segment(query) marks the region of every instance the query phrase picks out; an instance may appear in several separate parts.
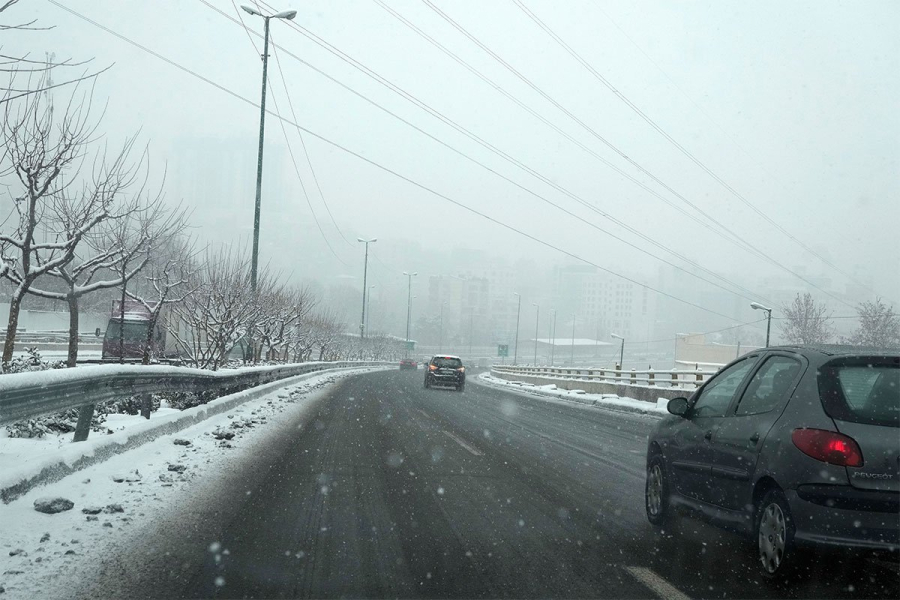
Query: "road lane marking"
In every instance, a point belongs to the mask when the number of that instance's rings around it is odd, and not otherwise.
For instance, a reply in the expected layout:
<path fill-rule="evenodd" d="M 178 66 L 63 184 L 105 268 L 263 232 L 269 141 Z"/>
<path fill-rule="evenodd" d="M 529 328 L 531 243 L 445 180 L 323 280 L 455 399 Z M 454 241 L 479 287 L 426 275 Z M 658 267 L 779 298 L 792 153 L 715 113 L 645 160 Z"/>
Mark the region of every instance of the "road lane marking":
<path fill-rule="evenodd" d="M 442 430 L 445 435 L 446 435 L 455 441 L 462 447 L 472 454 L 476 456 L 482 456 L 483 454 L 481 451 L 475 448 L 454 434 L 446 430 Z"/>
<path fill-rule="evenodd" d="M 429 415 L 422 410 L 420 409 L 416 409 L 421 415 L 427 419 L 428 417 L 429 419 Z"/>
<path fill-rule="evenodd" d="M 642 567 L 626 566 L 625 568 L 634 578 L 657 594 L 661 598 L 668 600 L 690 600 L 690 597 L 680 591 L 650 569 Z"/>

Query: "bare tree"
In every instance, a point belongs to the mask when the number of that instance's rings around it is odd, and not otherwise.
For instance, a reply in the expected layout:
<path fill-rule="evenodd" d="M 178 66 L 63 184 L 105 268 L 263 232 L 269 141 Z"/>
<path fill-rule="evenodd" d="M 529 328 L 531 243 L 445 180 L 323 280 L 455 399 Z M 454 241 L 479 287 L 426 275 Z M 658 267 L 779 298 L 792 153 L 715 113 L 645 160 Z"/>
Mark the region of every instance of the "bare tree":
<path fill-rule="evenodd" d="M 172 305 L 173 316 L 185 329 L 169 327 L 167 332 L 173 336 L 181 352 L 197 367 L 217 370 L 226 359 L 228 354 L 239 341 L 248 337 L 259 317 L 259 307 L 251 290 L 247 261 L 227 248 L 216 252 L 208 252 L 196 274 L 189 285 L 196 291 L 185 296 L 182 302 Z M 265 280 L 265 273 L 260 273 L 259 280 Z"/>
<path fill-rule="evenodd" d="M 0 173 L 10 178 L 12 187 L 21 189 L 9 219 L 13 221 L 9 231 L 0 233 L 0 273 L 15 286 L 10 299 L 10 309 L 2 360 L 5 365 L 12 357 L 22 299 L 38 278 L 67 265 L 74 259 L 76 248 L 95 227 L 110 216 L 112 203 L 122 188 L 128 185 L 133 174 L 127 160 L 131 141 L 112 160 L 95 162 L 93 171 L 83 183 L 79 200 L 68 209 L 70 221 L 64 231 L 45 233 L 43 241 L 38 240 L 38 226 L 47 227 L 48 211 L 65 207 L 72 180 L 78 180 L 82 158 L 92 140 L 96 127 L 89 122 L 91 93 L 76 90 L 62 111 L 54 111 L 54 102 L 47 94 L 32 95 L 20 102 L 5 104 L 0 129 Z"/>
<path fill-rule="evenodd" d="M 798 294 L 791 304 L 783 306 L 784 320 L 780 325 L 782 335 L 787 342 L 794 344 L 819 344 L 828 342 L 832 338 L 834 331 L 826 306 L 815 301 L 810 293 Z"/>
<path fill-rule="evenodd" d="M 858 312 L 860 321 L 858 330 L 850 337 L 849 342 L 856 345 L 878 347 L 883 348 L 900 347 L 900 317 L 894 311 L 893 306 L 886 306 L 879 297 L 873 302 L 864 302 L 859 305 Z"/>
<path fill-rule="evenodd" d="M 260 307 L 260 319 L 255 331 L 258 344 L 256 359 L 260 359 L 264 347 L 266 351 L 266 359 L 277 360 L 280 354 L 283 360 L 287 360 L 290 353 L 290 347 L 293 335 L 306 326 L 306 319 L 316 303 L 314 295 L 308 288 L 292 289 L 277 287 L 273 289 L 264 290 L 257 296 Z"/>
<path fill-rule="evenodd" d="M 0 46 L 0 74 L 6 74 L 9 83 L 0 84 L 0 105 L 31 95 L 42 93 L 56 88 L 77 83 L 96 76 L 108 69 L 109 67 L 93 74 L 83 73 L 77 76 L 67 77 L 61 82 L 53 82 L 52 71 L 80 67 L 91 61 L 79 62 L 67 60 L 57 62 L 54 55 L 47 55 L 43 61 L 35 58 L 29 53 L 17 56 L 5 54 Z M 35 31 L 52 29 L 52 27 L 41 27 L 36 25 L 36 19 L 25 22 L 15 22 L 11 24 L 0 23 L 0 32 L 13 31 Z M 10 9 L 19 3 L 19 0 L 0 0 L 0 16 L 5 17 Z M 16 82 L 24 78 L 29 82 L 20 88 Z M 30 85 L 35 76 L 40 81 L 40 85 Z"/>
<path fill-rule="evenodd" d="M 152 254 L 142 280 L 138 282 L 137 288 L 126 292 L 128 297 L 140 303 L 145 307 L 149 315 L 147 334 L 144 344 L 142 363 L 149 364 L 152 358 L 152 337 L 165 307 L 169 305 L 184 302 L 190 294 L 197 290 L 191 284 L 198 285 L 197 278 L 198 267 L 193 259 L 195 253 L 192 240 L 174 234 L 157 252 Z M 171 326 L 175 328 L 175 321 L 171 319 L 165 325 L 166 330 Z"/>

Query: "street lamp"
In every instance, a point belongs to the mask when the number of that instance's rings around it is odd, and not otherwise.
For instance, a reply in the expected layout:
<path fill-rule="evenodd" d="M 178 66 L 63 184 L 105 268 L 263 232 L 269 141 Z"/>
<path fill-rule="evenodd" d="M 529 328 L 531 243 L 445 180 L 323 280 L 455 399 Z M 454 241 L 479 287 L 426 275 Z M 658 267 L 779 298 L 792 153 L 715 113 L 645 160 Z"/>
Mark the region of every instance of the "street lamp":
<path fill-rule="evenodd" d="M 371 318 L 370 306 L 371 296 L 371 290 L 375 288 L 375 284 L 368 287 L 368 293 L 366 297 L 366 322 L 365 329 L 367 337 L 369 333 L 369 325 Z"/>
<path fill-rule="evenodd" d="M 535 308 L 536 306 L 536 322 L 535 329 L 534 352 L 534 367 L 538 366 L 537 363 L 537 344 L 539 320 L 539 316 L 540 306 L 536 303 L 532 303 Z"/>
<path fill-rule="evenodd" d="M 365 244 L 364 274 L 363 287 L 362 312 L 360 327 L 360 335 L 361 339 L 365 337 L 365 333 L 367 309 L 367 270 L 368 248 L 369 243 L 377 242 L 377 238 L 373 238 L 368 240 L 357 237 L 357 241 Z"/>
<path fill-rule="evenodd" d="M 517 310 L 517 314 L 515 334 L 514 358 L 513 365 L 517 365 L 518 336 L 519 334 L 519 323 L 521 304 L 521 295 L 517 293 L 513 293 L 518 299 Z"/>
<path fill-rule="evenodd" d="M 611 338 L 613 338 L 621 340 L 620 352 L 619 371 L 623 371 L 624 340 L 625 341 L 624 337 L 614 333 L 611 333 Z"/>
<path fill-rule="evenodd" d="M 761 310 L 767 312 L 767 323 L 766 342 L 765 346 L 769 348 L 770 339 L 770 335 L 771 317 L 772 309 L 761 304 L 753 301 L 750 305 L 751 308 L 755 310 Z"/>
<path fill-rule="evenodd" d="M 290 20 L 294 19 L 297 11 L 284 11 L 268 16 L 249 6 L 242 5 L 242 9 L 251 15 L 263 17 L 265 23 L 264 50 L 262 55 L 263 63 L 260 122 L 256 190 L 254 220 L 254 229 L 251 271 L 251 289 L 255 295 L 257 287 L 258 256 L 260 225 L 261 189 L 262 183 L 265 116 L 265 107 L 267 80 L 267 66 L 269 31 L 269 22 L 272 18 Z"/>
<path fill-rule="evenodd" d="M 407 271 L 402 274 L 408 277 L 408 307 L 407 316 L 406 339 L 406 356 L 408 356 L 409 346 L 410 326 L 411 304 L 411 283 L 412 277 L 417 276 L 417 272 L 408 273 Z"/>

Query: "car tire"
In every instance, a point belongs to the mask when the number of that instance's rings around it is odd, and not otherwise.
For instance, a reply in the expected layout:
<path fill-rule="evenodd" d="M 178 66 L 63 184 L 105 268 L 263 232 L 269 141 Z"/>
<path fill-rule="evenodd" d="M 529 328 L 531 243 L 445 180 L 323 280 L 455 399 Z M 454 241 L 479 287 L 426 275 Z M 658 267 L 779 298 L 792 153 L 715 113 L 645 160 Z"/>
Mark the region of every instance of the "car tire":
<path fill-rule="evenodd" d="M 427 379 L 427 377 L 424 381 L 424 387 L 425 389 L 429 389 L 431 387 Z"/>
<path fill-rule="evenodd" d="M 465 384 L 461 384 L 457 386 L 457 392 L 463 392 L 465 388 Z"/>
<path fill-rule="evenodd" d="M 794 527 L 787 499 L 782 491 L 776 488 L 768 491 L 756 506 L 754 524 L 754 536 L 757 564 L 763 577 L 769 580 L 780 580 L 788 572 L 786 566 L 796 561 L 793 539 Z"/>
<path fill-rule="evenodd" d="M 670 486 L 664 461 L 662 455 L 656 455 L 648 461 L 645 489 L 645 507 L 648 520 L 653 526 L 661 529 L 670 525 L 673 519 L 673 509 L 669 501 Z"/>

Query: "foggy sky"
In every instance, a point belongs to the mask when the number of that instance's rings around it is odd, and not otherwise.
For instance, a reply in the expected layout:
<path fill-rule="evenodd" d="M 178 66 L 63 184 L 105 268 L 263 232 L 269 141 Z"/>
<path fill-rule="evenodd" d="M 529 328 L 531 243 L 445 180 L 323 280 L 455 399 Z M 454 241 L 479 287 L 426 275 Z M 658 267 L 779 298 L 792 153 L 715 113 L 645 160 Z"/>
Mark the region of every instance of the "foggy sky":
<path fill-rule="evenodd" d="M 900 300 L 898 166 L 900 119 L 897 109 L 900 6 L 893 2 L 556 2 L 525 0 L 525 4 L 638 108 L 757 208 L 825 258 L 890 301 Z M 300 125 L 481 212 L 603 267 L 655 285 L 660 263 L 576 220 L 429 139 L 289 57 L 294 54 L 434 136 L 545 198 L 644 248 L 647 244 L 471 141 L 303 37 L 287 23 L 273 20 L 268 108 L 292 120 L 279 63 Z M 348 243 L 337 233 L 314 184 L 295 128 L 286 124 L 288 139 L 316 218 L 336 256 L 329 251 L 303 195 L 281 127 L 271 115 L 267 118 L 262 210 L 262 260 L 299 279 L 349 277 L 361 288 L 362 237 L 379 237 L 372 264 L 374 280 L 398 293 L 405 287 L 404 268 L 440 275 L 447 270 L 424 259 L 458 247 L 482 250 L 507 260 L 528 259 L 547 267 L 578 262 L 487 221 L 305 134 L 304 140 L 328 206 Z M 462 126 L 613 217 L 765 297 L 762 281 L 790 276 L 721 237 L 634 185 L 481 82 L 370 0 L 320 1 L 278 3 L 277 10 L 296 9 L 298 23 Z M 3 33 L 6 54 L 55 52 L 57 60 L 94 58 L 90 68 L 113 67 L 98 80 L 94 97 L 107 107 L 101 128 L 113 145 L 138 130 L 150 147 L 155 177 L 167 172 L 166 196 L 194 208 L 194 231 L 205 242 L 250 245 L 259 110 L 179 70 L 43 0 L 23 0 L 5 15 L 7 21 L 36 19 L 51 31 Z M 839 291 L 855 284 L 783 235 L 683 155 L 537 27 L 511 0 L 439 2 L 435 4 L 585 123 L 703 211 L 787 267 L 810 277 L 827 276 Z M 95 0 L 63 4 L 254 102 L 260 101 L 261 41 L 199 1 L 160 0 L 149 2 Z M 389 2 L 394 9 L 544 117 L 687 212 L 697 213 L 614 153 L 418 1 Z M 209 2 L 261 34 L 262 20 L 237 10 L 230 0 Z M 855 301 L 874 298 L 872 292 L 861 292 Z M 682 265 L 658 248 L 647 249 Z"/>

